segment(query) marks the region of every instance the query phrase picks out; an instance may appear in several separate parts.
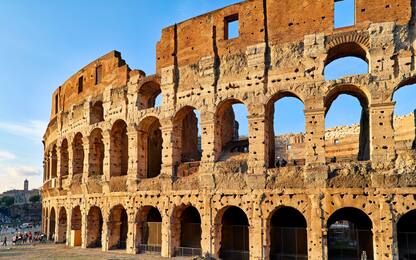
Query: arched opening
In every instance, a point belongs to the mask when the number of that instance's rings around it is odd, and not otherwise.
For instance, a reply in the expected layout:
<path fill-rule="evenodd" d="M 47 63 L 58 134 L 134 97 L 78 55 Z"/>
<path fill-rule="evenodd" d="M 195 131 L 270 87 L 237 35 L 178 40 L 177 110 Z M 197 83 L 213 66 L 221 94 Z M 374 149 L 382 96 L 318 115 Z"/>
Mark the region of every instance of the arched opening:
<path fill-rule="evenodd" d="M 87 247 L 92 248 L 101 247 L 102 245 L 102 232 L 103 220 L 100 208 L 96 206 L 94 206 L 90 208 L 90 209 L 87 216 Z"/>
<path fill-rule="evenodd" d="M 364 259 L 373 260 L 373 244 L 372 223 L 370 218 L 361 210 L 347 207 L 338 210 L 331 215 L 327 222 L 328 234 L 328 259 L 335 259 L 344 260 L 349 259 Z"/>
<path fill-rule="evenodd" d="M 234 206 L 232 206 L 226 209 L 222 217 L 221 226 L 221 245 L 219 255 L 221 259 L 228 260 L 249 260 L 249 223 L 246 215 L 243 210 Z"/>
<path fill-rule="evenodd" d="M 400 217 L 400 218 L 397 224 L 397 237 L 398 241 L 399 259 L 416 259 L 416 210 L 413 210 Z"/>
<path fill-rule="evenodd" d="M 126 211 L 123 206 L 119 205 L 113 207 L 110 213 L 109 225 L 108 226 L 109 230 L 108 243 L 108 249 L 126 249 L 126 243 L 128 231 L 128 216 Z"/>
<path fill-rule="evenodd" d="M 162 223 L 162 218 L 160 213 L 158 209 L 154 207 L 150 206 L 144 206 L 138 213 L 136 220 L 136 247 L 140 253 L 152 252 L 161 253 L 162 233 L 161 229 Z"/>
<path fill-rule="evenodd" d="M 110 173 L 112 177 L 119 176 L 123 176 L 127 175 L 128 167 L 128 143 L 127 128 L 127 124 L 123 120 L 119 120 L 114 123 L 111 132 L 110 157 L 111 167 Z"/>
<path fill-rule="evenodd" d="M 54 240 L 55 238 L 55 231 L 56 219 L 56 215 L 55 210 L 52 206 L 49 219 L 49 240 Z"/>
<path fill-rule="evenodd" d="M 161 91 L 161 93 L 157 95 L 155 99 L 155 103 L 154 107 L 161 107 L 163 102 L 163 94 Z"/>
<path fill-rule="evenodd" d="M 304 145 L 305 137 L 305 126 L 304 105 L 302 101 L 298 97 L 291 93 L 279 93 L 268 102 L 267 110 L 269 121 L 269 168 L 283 167 L 287 165 L 301 165 L 305 163 Z"/>
<path fill-rule="evenodd" d="M 61 159 L 60 165 L 61 177 L 65 178 L 68 176 L 69 172 L 69 164 L 68 147 L 68 143 L 67 139 L 64 139 L 61 144 L 60 157 L 60 161 Z"/>
<path fill-rule="evenodd" d="M 270 259 L 272 260 L 291 259 L 306 260 L 308 259 L 307 229 L 307 224 L 303 215 L 296 209 L 289 207 L 282 207 L 275 211 L 272 216 L 270 222 Z"/>
<path fill-rule="evenodd" d="M 246 106 L 241 101 L 234 99 L 230 99 L 219 105 L 216 115 L 216 126 L 215 133 L 216 137 L 217 159 L 221 160 L 226 160 L 231 157 L 243 153 L 248 153 L 249 149 L 248 132 L 248 112 Z"/>
<path fill-rule="evenodd" d="M 67 216 L 66 209 L 63 207 L 61 207 L 59 211 L 58 224 L 57 237 L 56 242 L 61 243 L 66 243 L 67 231 Z"/>
<path fill-rule="evenodd" d="M 200 145 L 200 129 L 199 120 L 200 116 L 198 111 L 194 107 L 187 106 L 177 112 L 173 122 L 173 128 L 175 139 L 173 150 L 176 172 L 176 176 L 183 177 L 190 175 L 198 169 L 202 153 Z"/>
<path fill-rule="evenodd" d="M 198 211 L 195 207 L 191 206 L 186 207 L 182 206 L 176 209 L 175 208 L 172 231 L 174 238 L 173 245 L 175 249 L 175 256 L 196 256 L 201 255 L 201 236 L 202 232 L 201 225 L 201 219 L 200 215 Z"/>
<path fill-rule="evenodd" d="M 158 98 L 161 94 L 161 90 L 160 85 L 156 82 L 152 81 L 148 81 L 141 86 L 139 92 L 139 107 L 140 109 L 144 109 L 148 108 L 155 107 L 159 101 Z"/>
<path fill-rule="evenodd" d="M 89 159 L 89 176 L 97 176 L 103 175 L 103 171 L 104 149 L 104 145 L 102 133 L 101 129 L 96 128 L 92 131 L 90 135 L 89 142 L 89 152 L 90 150 Z"/>
<path fill-rule="evenodd" d="M 73 143 L 73 174 L 75 175 L 80 174 L 80 176 L 83 172 L 84 162 L 84 154 L 83 141 L 83 137 L 81 133 L 77 133 L 74 138 Z"/>
<path fill-rule="evenodd" d="M 76 206 L 76 207 L 72 209 L 71 222 L 71 246 L 81 246 L 82 242 L 82 236 L 81 232 L 82 224 L 82 216 L 80 208 L 80 206 Z"/>
<path fill-rule="evenodd" d="M 395 103 L 394 116 L 393 118 L 394 134 L 396 150 L 399 154 L 408 150 L 412 149 L 416 149 L 416 109 L 415 105 L 414 100 L 416 100 L 416 79 L 412 78 L 405 82 L 404 84 L 400 85 L 393 95 L 393 100 Z"/>
<path fill-rule="evenodd" d="M 162 146 L 163 142 L 161 129 L 161 125 L 159 121 L 156 117 L 148 117 L 140 122 L 139 128 L 138 157 L 141 159 L 138 161 L 139 165 L 139 176 L 146 178 L 152 178 L 157 176 L 160 174 L 162 162 Z"/>
<path fill-rule="evenodd" d="M 326 157 L 328 162 L 347 161 L 352 161 L 356 160 L 363 161 L 370 159 L 370 143 L 369 120 L 369 114 L 368 101 L 365 94 L 360 90 L 353 86 L 344 86 L 336 88 L 327 95 L 325 102 L 326 113 L 325 118 L 325 143 Z"/>
<path fill-rule="evenodd" d="M 354 42 L 345 42 L 347 43 L 342 43 L 331 48 L 328 52 L 327 58 L 325 63 L 324 74 L 325 80 L 333 80 L 341 78 L 346 76 L 350 76 L 360 74 L 365 74 L 369 73 L 369 61 L 366 49 L 359 44 Z"/>
<path fill-rule="evenodd" d="M 57 149 L 56 145 L 53 145 L 52 152 L 52 165 L 51 178 L 56 178 L 57 176 Z"/>
<path fill-rule="evenodd" d="M 92 106 L 90 112 L 90 123 L 93 124 L 95 124 L 104 121 L 104 110 L 102 101 L 96 101 Z"/>

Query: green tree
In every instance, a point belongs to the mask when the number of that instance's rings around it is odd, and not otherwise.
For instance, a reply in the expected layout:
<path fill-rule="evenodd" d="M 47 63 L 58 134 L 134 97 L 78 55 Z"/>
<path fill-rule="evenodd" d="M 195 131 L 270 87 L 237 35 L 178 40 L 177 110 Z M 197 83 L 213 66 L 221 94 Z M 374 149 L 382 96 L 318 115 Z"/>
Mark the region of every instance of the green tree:
<path fill-rule="evenodd" d="M 35 195 L 31 197 L 30 196 L 29 201 L 32 203 L 38 203 L 40 200 L 40 196 L 39 195 Z"/>
<path fill-rule="evenodd" d="M 14 197 L 9 196 L 5 196 L 1 198 L 1 204 L 2 204 L 7 207 L 8 207 L 14 204 Z"/>

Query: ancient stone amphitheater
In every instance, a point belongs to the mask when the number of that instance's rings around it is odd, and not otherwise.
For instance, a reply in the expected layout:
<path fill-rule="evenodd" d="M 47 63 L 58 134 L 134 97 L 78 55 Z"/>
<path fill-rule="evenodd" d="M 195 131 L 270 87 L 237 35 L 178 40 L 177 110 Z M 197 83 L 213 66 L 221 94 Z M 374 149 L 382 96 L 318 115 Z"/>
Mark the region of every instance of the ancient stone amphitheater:
<path fill-rule="evenodd" d="M 395 118 L 393 95 L 399 88 L 416 82 L 415 63 L 416 32 L 412 0 L 355 0 L 355 24 L 347 27 L 334 28 L 334 0 L 247 0 L 163 29 L 161 38 L 157 45 L 156 75 L 147 76 L 143 71 L 131 69 L 115 50 L 87 65 L 62 84 L 52 95 L 51 119 L 44 137 L 43 231 L 57 242 L 85 248 L 100 247 L 104 250 L 125 250 L 129 254 L 156 253 L 166 257 L 206 255 L 226 259 L 416 259 L 416 233 L 415 118 L 413 114 Z M 295 97 L 304 103 L 305 134 L 274 136 L 274 103 L 285 97 Z M 325 130 L 325 116 L 333 101 L 342 93 L 359 99 L 362 108 L 360 125 Z M 331 62 L 347 56 L 358 57 L 368 63 L 368 73 L 342 77 L 336 80 L 325 80 L 324 69 Z M 233 104 L 244 104 L 248 111 L 248 138 L 238 136 Z M 238 35 L 231 37 L 229 27 L 233 23 L 238 23 Z M 163 98 L 160 106 L 156 104 L 156 98 L 161 93 Z"/>

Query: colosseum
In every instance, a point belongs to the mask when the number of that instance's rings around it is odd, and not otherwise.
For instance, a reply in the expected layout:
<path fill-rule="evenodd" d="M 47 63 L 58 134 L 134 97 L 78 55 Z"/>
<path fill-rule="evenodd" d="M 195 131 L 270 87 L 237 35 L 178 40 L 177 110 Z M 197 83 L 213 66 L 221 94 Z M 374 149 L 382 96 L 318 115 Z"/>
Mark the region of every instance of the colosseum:
<path fill-rule="evenodd" d="M 411 0 L 355 0 L 353 26 L 334 27 L 334 7 L 340 0 L 247 0 L 164 28 L 156 48 L 156 74 L 152 75 L 130 68 L 115 50 L 90 63 L 64 82 L 52 95 L 51 117 L 44 138 L 44 159 L 42 228 L 55 242 L 83 248 L 99 247 L 103 250 L 124 250 L 129 254 L 155 253 L 164 257 L 199 256 L 228 260 L 370 259 L 416 259 L 416 188 L 415 113 L 395 117 L 393 95 L 401 88 L 416 83 L 415 60 L 416 48 L 415 9 Z M 286 97 L 297 98 L 303 105 L 305 132 L 276 136 L 274 103 Z M 361 115 L 360 124 L 325 129 L 325 117 L 334 100 L 341 95 L 349 95 L 359 100 Z M 346 76 L 333 80 L 325 80 L 325 68 L 332 62 L 349 55 L 367 62 L 368 73 Z M 248 136 L 241 136 L 233 108 L 238 103 L 247 109 Z M 238 26 L 237 35 L 231 35 L 230 25 Z"/>

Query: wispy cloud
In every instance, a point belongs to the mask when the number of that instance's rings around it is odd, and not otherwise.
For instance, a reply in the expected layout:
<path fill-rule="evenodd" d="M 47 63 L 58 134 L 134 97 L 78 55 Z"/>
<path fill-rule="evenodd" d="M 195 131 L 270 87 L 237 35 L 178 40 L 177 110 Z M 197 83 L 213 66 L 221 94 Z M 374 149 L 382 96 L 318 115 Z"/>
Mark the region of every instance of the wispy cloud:
<path fill-rule="evenodd" d="M 16 155 L 13 153 L 8 151 L 2 150 L 0 150 L 0 161 L 5 160 L 12 160 L 16 159 Z"/>
<path fill-rule="evenodd" d="M 39 168 L 31 166 L 24 165 L 22 166 L 11 166 L 1 167 L 0 169 L 5 177 L 18 177 L 23 178 L 21 177 L 37 176 L 41 175 L 41 171 Z"/>
<path fill-rule="evenodd" d="M 29 120 L 31 121 L 23 122 L 0 122 L 0 130 L 4 131 L 10 134 L 22 137 L 36 141 L 38 141 L 42 139 L 45 129 L 46 129 L 47 123 L 43 121 L 37 120 Z"/>

